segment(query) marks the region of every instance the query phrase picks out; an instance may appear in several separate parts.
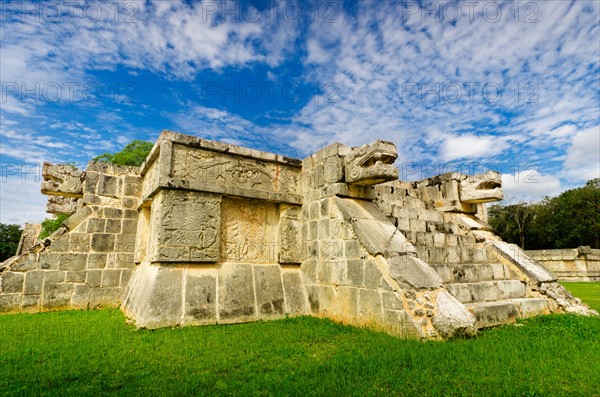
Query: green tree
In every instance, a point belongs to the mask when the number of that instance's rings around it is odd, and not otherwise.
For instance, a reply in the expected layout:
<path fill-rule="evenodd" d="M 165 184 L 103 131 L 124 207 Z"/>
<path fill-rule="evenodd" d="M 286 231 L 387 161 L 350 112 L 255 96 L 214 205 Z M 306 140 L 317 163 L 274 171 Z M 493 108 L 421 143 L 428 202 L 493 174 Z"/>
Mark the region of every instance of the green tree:
<path fill-rule="evenodd" d="M 93 158 L 93 161 L 116 164 L 116 165 L 133 166 L 140 167 L 153 147 L 153 143 L 151 142 L 139 140 L 134 140 L 126 146 L 119 152 L 115 153 L 104 153 Z"/>
<path fill-rule="evenodd" d="M 566 191 L 554 198 L 547 197 L 538 204 L 521 204 L 505 206 L 496 205 L 489 207 L 489 223 L 505 241 L 518 244 L 526 249 L 573 248 L 584 245 L 588 245 L 594 248 L 600 248 L 600 179 L 595 179 L 587 182 L 585 186 Z"/>
<path fill-rule="evenodd" d="M 17 250 L 21 235 L 22 231 L 21 226 L 14 224 L 4 224 L 0 223 L 0 262 L 1 262 L 15 255 Z"/>
<path fill-rule="evenodd" d="M 518 244 L 521 248 L 525 248 L 528 234 L 527 232 L 536 215 L 537 209 L 534 205 L 523 203 L 507 206 L 494 205 L 489 208 L 489 223 L 504 240 L 508 242 Z"/>
<path fill-rule="evenodd" d="M 60 214 L 55 216 L 52 218 L 47 218 L 41 223 L 42 227 L 39 237 L 39 239 L 43 239 L 49 236 L 56 231 L 69 216 L 67 215 Z"/>

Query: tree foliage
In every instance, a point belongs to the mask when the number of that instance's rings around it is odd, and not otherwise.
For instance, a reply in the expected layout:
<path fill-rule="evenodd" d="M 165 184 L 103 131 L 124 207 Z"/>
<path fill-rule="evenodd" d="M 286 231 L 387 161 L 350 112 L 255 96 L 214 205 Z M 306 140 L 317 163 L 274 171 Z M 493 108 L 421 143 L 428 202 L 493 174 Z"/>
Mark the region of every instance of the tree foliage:
<path fill-rule="evenodd" d="M 133 166 L 140 167 L 153 147 L 153 143 L 151 142 L 139 140 L 134 140 L 126 146 L 119 152 L 115 153 L 104 153 L 93 158 L 93 161 L 116 164 L 116 165 Z"/>
<path fill-rule="evenodd" d="M 17 250 L 21 235 L 22 231 L 21 226 L 14 224 L 4 224 L 0 223 L 0 262 L 1 262 L 15 255 Z"/>
<path fill-rule="evenodd" d="M 60 214 L 55 216 L 52 218 L 47 218 L 41 223 L 42 227 L 39 237 L 39 239 L 43 239 L 49 236 L 56 231 L 69 216 L 67 215 Z"/>
<path fill-rule="evenodd" d="M 547 197 L 540 203 L 530 204 L 523 203 L 506 206 L 494 205 L 489 208 L 489 223 L 505 241 L 517 244 L 526 249 L 574 248 L 579 246 L 586 245 L 596 248 L 600 248 L 600 179 L 589 180 L 583 187 L 566 191 L 556 197 L 551 198 Z"/>

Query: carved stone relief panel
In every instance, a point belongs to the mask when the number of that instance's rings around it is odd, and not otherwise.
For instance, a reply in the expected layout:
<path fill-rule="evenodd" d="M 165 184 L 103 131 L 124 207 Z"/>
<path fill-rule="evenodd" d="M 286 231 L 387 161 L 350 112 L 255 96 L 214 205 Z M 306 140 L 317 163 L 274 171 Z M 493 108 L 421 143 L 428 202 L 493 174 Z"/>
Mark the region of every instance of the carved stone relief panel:
<path fill-rule="evenodd" d="M 246 263 L 277 263 L 278 243 L 277 228 L 278 230 L 279 216 L 278 205 L 273 203 L 242 199 L 228 198 L 223 198 L 222 209 L 221 254 L 223 262 Z"/>
<path fill-rule="evenodd" d="M 299 194 L 298 180 L 299 176 L 299 170 L 289 166 L 241 157 L 236 157 L 222 153 L 193 148 L 175 144 L 173 146 L 172 177 L 183 180 L 188 181 L 190 186 L 200 186 L 207 183 L 222 186 L 224 192 L 232 188 L 237 188 L 275 193 Z"/>
<path fill-rule="evenodd" d="M 152 262 L 215 262 L 219 260 L 220 206 L 220 196 L 210 194 L 175 190 L 162 190 L 159 194 L 158 203 L 153 203 L 152 210 L 154 217 L 156 248 L 153 253 Z"/>
<path fill-rule="evenodd" d="M 281 215 L 279 227 L 279 262 L 285 264 L 302 262 L 301 253 L 301 223 L 300 219 L 301 211 L 301 207 L 292 206 L 286 209 Z"/>

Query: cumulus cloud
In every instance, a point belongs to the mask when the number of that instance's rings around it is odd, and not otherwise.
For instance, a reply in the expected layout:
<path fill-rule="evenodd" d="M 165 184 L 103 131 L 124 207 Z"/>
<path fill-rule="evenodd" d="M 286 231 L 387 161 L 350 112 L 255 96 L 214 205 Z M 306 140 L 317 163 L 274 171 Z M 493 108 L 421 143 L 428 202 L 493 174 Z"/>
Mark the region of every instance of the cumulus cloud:
<path fill-rule="evenodd" d="M 536 202 L 547 196 L 553 196 L 561 192 L 561 182 L 557 177 L 540 173 L 538 169 L 529 169 L 527 170 L 517 171 L 511 174 L 502 174 L 502 184 L 505 195 L 505 203 L 526 202 Z"/>
<path fill-rule="evenodd" d="M 7 169 L 3 163 L 3 174 L 0 183 L 0 195 L 2 199 L 0 201 L 0 223 L 9 224 L 39 223 L 50 215 L 44 212 L 47 200 L 45 196 L 40 193 L 40 175 L 34 173 L 25 173 L 21 175 L 13 175 L 16 173 L 20 173 L 17 168 L 12 167 Z"/>
<path fill-rule="evenodd" d="M 577 132 L 573 137 L 571 146 L 568 148 L 564 165 L 565 167 L 565 174 L 575 180 L 585 181 L 596 178 L 600 178 L 600 125 Z"/>

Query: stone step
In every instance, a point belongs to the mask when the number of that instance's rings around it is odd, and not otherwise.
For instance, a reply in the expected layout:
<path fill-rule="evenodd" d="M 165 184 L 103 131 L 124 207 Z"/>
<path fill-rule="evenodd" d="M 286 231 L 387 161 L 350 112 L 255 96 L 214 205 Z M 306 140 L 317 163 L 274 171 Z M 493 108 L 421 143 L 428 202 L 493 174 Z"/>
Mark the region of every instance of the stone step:
<path fill-rule="evenodd" d="M 487 281 L 468 283 L 455 283 L 445 284 L 445 288 L 462 303 L 484 302 L 495 301 L 517 298 L 524 298 L 528 295 L 525 283 L 517 280 L 499 280 L 495 281 Z"/>
<path fill-rule="evenodd" d="M 518 318 L 530 317 L 549 313 L 549 311 L 546 298 L 518 298 L 493 302 L 482 302 L 467 304 L 467 308 L 476 317 L 476 327 L 482 328 L 512 323 Z"/>
<path fill-rule="evenodd" d="M 474 263 L 447 264 L 433 264 L 432 266 L 445 283 L 461 283 L 498 280 L 510 280 L 515 278 L 515 274 L 512 273 L 508 265 L 498 263 L 472 264 Z"/>

